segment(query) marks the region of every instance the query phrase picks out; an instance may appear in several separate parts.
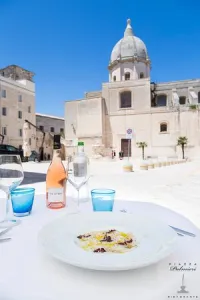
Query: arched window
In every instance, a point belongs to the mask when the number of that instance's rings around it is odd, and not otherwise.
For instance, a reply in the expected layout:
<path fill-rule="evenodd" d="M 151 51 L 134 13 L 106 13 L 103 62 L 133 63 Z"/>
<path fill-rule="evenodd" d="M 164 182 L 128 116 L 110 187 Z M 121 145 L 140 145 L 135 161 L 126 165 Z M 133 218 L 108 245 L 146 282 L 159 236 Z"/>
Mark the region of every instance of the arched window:
<path fill-rule="evenodd" d="M 125 74 L 125 80 L 130 80 L 130 74 L 131 73 L 127 72 Z"/>
<path fill-rule="evenodd" d="M 140 79 L 144 78 L 144 73 L 142 71 L 140 74 Z"/>
<path fill-rule="evenodd" d="M 186 97 L 185 96 L 181 96 L 180 98 L 179 96 L 179 104 L 181 105 L 185 105 L 186 103 Z"/>
<path fill-rule="evenodd" d="M 167 132 L 167 123 L 161 123 L 160 126 L 160 132 Z"/>
<path fill-rule="evenodd" d="M 113 76 L 113 81 L 116 81 L 116 76 Z"/>
<path fill-rule="evenodd" d="M 167 96 L 164 94 L 160 95 L 157 95 L 156 100 L 157 107 L 158 106 L 166 106 L 167 104 Z"/>
<path fill-rule="evenodd" d="M 198 93 L 198 103 L 200 103 L 200 90 Z"/>
<path fill-rule="evenodd" d="M 123 91 L 125 92 L 121 92 L 120 95 L 120 108 L 130 108 L 132 106 L 131 91 Z"/>

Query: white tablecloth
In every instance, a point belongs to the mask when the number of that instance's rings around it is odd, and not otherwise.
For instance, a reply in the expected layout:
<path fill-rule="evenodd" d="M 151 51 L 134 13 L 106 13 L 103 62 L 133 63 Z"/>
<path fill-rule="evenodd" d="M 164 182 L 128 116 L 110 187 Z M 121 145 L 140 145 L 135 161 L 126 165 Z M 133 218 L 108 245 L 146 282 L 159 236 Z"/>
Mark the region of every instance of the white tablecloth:
<path fill-rule="evenodd" d="M 189 221 L 183 217 L 163 207 L 151 203 L 122 201 L 116 201 L 115 206 L 115 210 L 126 209 L 134 215 L 143 214 L 144 216 L 150 214 L 156 218 L 160 218 L 170 224 L 194 233 L 198 236 L 194 238 L 185 236 L 179 238 L 177 251 L 171 256 L 155 265 L 141 269 L 123 272 L 102 272 L 85 270 L 70 266 L 57 261 L 41 252 L 37 244 L 37 238 L 38 232 L 42 226 L 60 215 L 65 214 L 67 210 L 63 209 L 59 210 L 52 210 L 45 208 L 45 195 L 35 196 L 35 199 L 32 215 L 22 218 L 22 223 L 18 226 L 13 228 L 11 232 L 7 233 L 7 236 L 12 236 L 12 241 L 4 243 L 0 243 L 0 300 L 36 300 L 93 299 L 97 300 L 108 299 L 115 300 L 129 298 L 127 299 L 148 300 L 161 300 L 173 298 L 173 296 L 179 297 L 185 294 L 177 294 L 182 282 L 182 275 L 184 272 L 186 288 L 189 292 L 188 296 L 196 296 L 200 297 L 200 231 Z M 192 268 L 196 262 L 197 266 L 196 271 L 169 271 L 170 263 L 183 264 L 185 263 Z M 88 204 L 81 204 L 82 210 L 90 210 L 91 206 Z"/>

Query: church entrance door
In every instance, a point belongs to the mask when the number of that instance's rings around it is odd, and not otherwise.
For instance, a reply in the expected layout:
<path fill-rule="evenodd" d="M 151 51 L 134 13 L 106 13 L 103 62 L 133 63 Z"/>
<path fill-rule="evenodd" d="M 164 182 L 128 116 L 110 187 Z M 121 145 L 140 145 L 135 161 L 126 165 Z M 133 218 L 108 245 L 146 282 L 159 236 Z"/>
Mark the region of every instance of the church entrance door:
<path fill-rule="evenodd" d="M 129 146 L 129 157 L 131 157 L 131 140 L 125 139 L 121 139 L 121 151 L 123 151 L 124 155 L 124 157 L 128 157 L 128 144 Z"/>

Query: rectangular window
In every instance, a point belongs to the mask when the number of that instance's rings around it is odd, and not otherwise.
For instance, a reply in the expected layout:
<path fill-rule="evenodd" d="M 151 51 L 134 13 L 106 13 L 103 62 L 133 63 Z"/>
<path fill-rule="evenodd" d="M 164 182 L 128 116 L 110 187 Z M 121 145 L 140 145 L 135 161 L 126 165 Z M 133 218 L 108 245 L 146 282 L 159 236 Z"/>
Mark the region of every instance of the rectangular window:
<path fill-rule="evenodd" d="M 50 132 L 54 133 L 54 127 L 51 127 L 50 130 Z"/>
<path fill-rule="evenodd" d="M 5 116 L 7 115 L 7 108 L 6 107 L 2 107 L 2 115 Z"/>
<path fill-rule="evenodd" d="M 186 103 L 186 97 L 185 96 L 181 96 L 180 98 L 179 96 L 179 104 L 181 105 L 185 105 Z"/>
<path fill-rule="evenodd" d="M 64 128 L 60 128 L 60 133 L 64 133 Z"/>
<path fill-rule="evenodd" d="M 131 108 L 132 106 L 132 100 L 131 91 L 125 91 L 121 93 L 120 96 L 120 108 Z"/>
<path fill-rule="evenodd" d="M 28 122 L 28 126 L 30 130 L 31 128 L 31 126 Z"/>
<path fill-rule="evenodd" d="M 40 125 L 39 128 L 40 130 L 44 131 L 44 126 Z"/>
<path fill-rule="evenodd" d="M 22 102 L 22 95 L 18 95 L 18 102 Z"/>
<path fill-rule="evenodd" d="M 29 138 L 29 145 L 31 145 L 31 138 Z"/>
<path fill-rule="evenodd" d="M 6 90 L 2 90 L 2 94 L 1 92 L 2 95 L 2 98 L 6 98 Z"/>
<path fill-rule="evenodd" d="M 7 128 L 6 127 L 2 127 L 2 135 L 5 135 L 3 136 L 7 135 Z"/>
<path fill-rule="evenodd" d="M 130 80 L 130 73 L 128 72 L 126 73 L 125 74 L 125 80 Z"/>
<path fill-rule="evenodd" d="M 158 107 L 165 106 L 167 106 L 167 95 L 163 94 L 159 94 L 161 95 L 157 95 L 156 98 L 156 102 Z"/>
<path fill-rule="evenodd" d="M 22 129 L 19 129 L 19 136 L 22 137 Z"/>
<path fill-rule="evenodd" d="M 31 113 L 31 106 L 28 106 L 28 113 Z"/>
<path fill-rule="evenodd" d="M 22 111 L 18 111 L 18 118 L 21 119 L 22 119 Z"/>

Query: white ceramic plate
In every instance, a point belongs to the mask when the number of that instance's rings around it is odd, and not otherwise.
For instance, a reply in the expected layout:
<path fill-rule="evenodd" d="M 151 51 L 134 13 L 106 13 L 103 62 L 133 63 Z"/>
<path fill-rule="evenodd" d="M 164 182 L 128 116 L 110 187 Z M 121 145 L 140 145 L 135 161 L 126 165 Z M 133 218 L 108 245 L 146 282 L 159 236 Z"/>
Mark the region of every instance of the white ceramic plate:
<path fill-rule="evenodd" d="M 176 245 L 177 235 L 168 225 L 157 220 L 137 217 L 137 218 L 130 214 L 107 212 L 94 212 L 96 213 L 80 214 L 70 214 L 55 220 L 46 226 L 40 231 L 38 239 L 40 244 L 45 250 L 48 253 L 55 258 L 65 263 L 79 267 L 89 269 L 109 271 L 116 271 L 134 269 L 150 265 L 156 263 L 171 254 L 174 250 Z M 76 238 L 78 235 L 97 230 L 108 230 L 110 229 L 114 229 L 126 232 L 131 232 L 136 238 L 138 244 L 138 248 L 134 248 L 130 252 L 121 254 L 111 253 L 96 253 L 85 251 L 76 244 Z"/>

